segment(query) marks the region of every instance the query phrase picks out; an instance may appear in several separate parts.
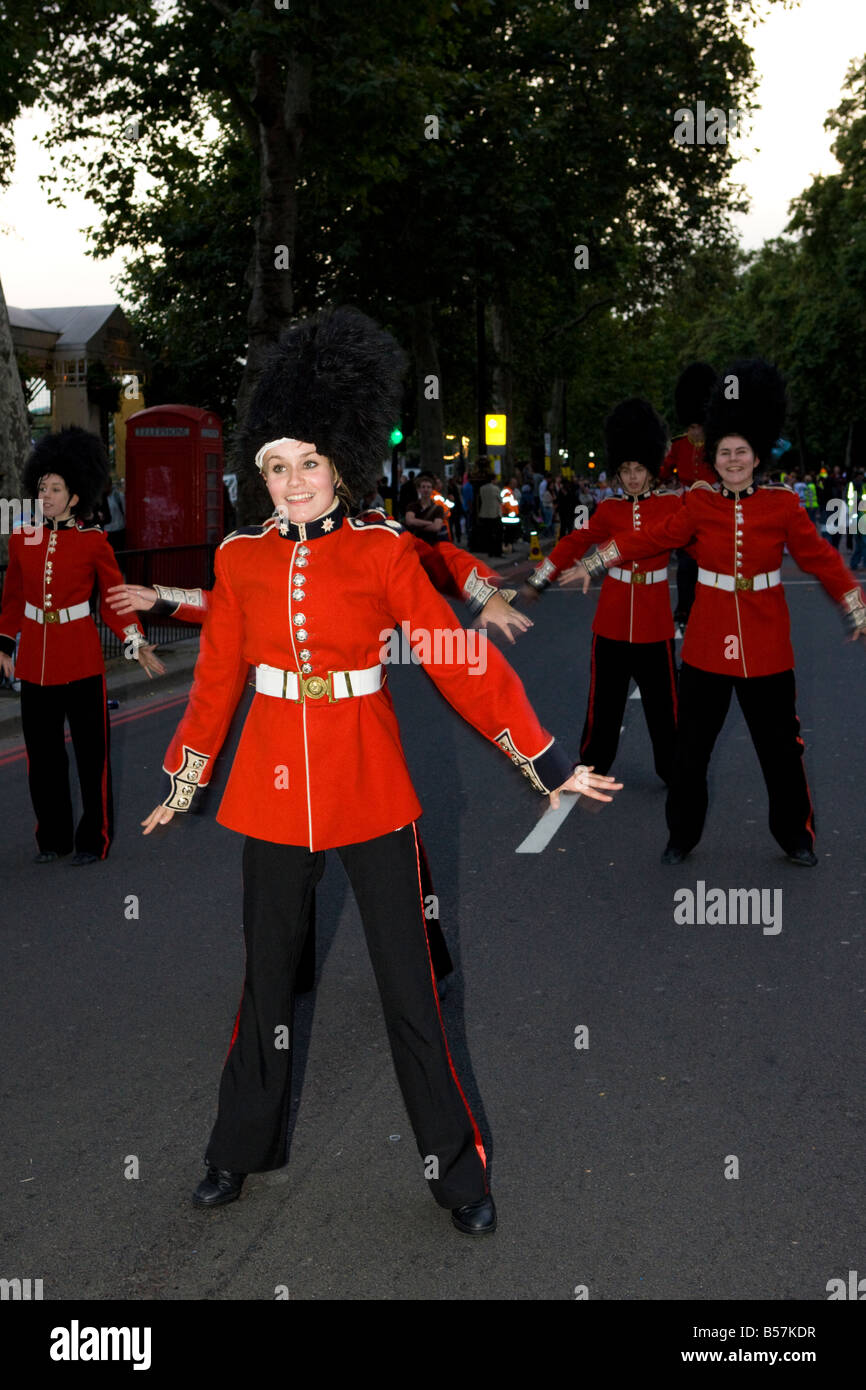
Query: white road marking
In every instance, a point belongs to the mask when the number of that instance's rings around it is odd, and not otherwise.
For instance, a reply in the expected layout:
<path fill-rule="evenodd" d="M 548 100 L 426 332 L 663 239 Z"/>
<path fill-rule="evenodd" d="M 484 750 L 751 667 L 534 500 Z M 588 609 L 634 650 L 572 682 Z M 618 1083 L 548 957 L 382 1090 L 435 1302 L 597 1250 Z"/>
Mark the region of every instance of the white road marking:
<path fill-rule="evenodd" d="M 549 807 L 530 833 L 515 850 L 516 853 L 539 853 L 543 851 L 566 818 L 572 812 L 580 797 L 580 793 L 561 793 L 559 809 L 554 810 Z"/>

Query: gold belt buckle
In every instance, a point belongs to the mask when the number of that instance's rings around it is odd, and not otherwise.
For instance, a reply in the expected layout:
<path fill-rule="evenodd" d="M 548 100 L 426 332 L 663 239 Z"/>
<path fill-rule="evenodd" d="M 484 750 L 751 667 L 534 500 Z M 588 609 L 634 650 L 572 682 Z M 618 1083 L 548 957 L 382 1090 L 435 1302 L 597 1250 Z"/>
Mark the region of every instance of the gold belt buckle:
<path fill-rule="evenodd" d="M 639 571 L 632 571 L 631 583 L 636 584 L 642 584 L 646 582 L 646 573 Z"/>
<path fill-rule="evenodd" d="M 741 576 L 736 576 L 736 589 L 750 591 L 754 589 L 754 583 L 753 578 L 749 578 Z"/>
<path fill-rule="evenodd" d="M 332 673 L 329 673 L 327 677 L 317 676 L 317 675 L 306 677 L 299 675 L 299 703 L 307 698 L 318 699 L 327 694 L 329 702 L 333 702 Z"/>
<path fill-rule="evenodd" d="M 44 610 L 43 613 L 44 623 L 55 623 L 59 622 L 59 612 L 56 610 Z"/>

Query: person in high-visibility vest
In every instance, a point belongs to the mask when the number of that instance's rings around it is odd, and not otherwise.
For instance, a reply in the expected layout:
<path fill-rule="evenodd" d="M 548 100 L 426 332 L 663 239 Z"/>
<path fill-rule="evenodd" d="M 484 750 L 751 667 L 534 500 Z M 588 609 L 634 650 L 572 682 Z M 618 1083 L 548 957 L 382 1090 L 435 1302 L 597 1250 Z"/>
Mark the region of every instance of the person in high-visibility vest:
<path fill-rule="evenodd" d="M 804 481 L 804 491 L 803 504 L 806 512 L 817 527 L 820 508 L 817 488 L 812 473 L 806 473 Z"/>
<path fill-rule="evenodd" d="M 504 484 L 500 490 L 501 504 L 501 514 L 503 533 L 503 546 L 511 549 L 519 533 L 520 527 L 520 505 L 518 493 L 515 484 L 519 487 L 518 480 L 512 479 L 512 485 Z"/>

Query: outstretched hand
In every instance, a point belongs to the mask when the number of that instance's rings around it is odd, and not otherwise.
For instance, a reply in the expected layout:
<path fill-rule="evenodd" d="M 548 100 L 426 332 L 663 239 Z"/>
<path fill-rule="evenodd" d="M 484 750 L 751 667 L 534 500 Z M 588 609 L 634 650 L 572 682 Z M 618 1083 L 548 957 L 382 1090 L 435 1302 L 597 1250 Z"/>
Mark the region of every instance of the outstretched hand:
<path fill-rule="evenodd" d="M 155 646 L 151 644 L 140 645 L 136 653 L 136 658 L 150 680 L 155 675 L 161 675 L 165 673 L 166 668 L 163 662 L 155 654 Z"/>
<path fill-rule="evenodd" d="M 157 592 L 152 587 L 129 585 L 125 583 L 109 587 L 106 591 L 106 602 L 120 614 L 126 614 L 138 611 L 147 611 L 152 608 L 157 599 Z"/>
<path fill-rule="evenodd" d="M 598 801 L 609 802 L 613 800 L 612 796 L 605 793 L 619 791 L 624 784 L 616 782 L 612 776 L 594 774 L 591 767 L 579 765 L 567 782 L 551 793 L 549 798 L 551 809 L 558 809 L 560 802 L 560 792 L 577 793 Z"/>
<path fill-rule="evenodd" d="M 501 593 L 496 593 L 491 596 L 482 608 L 477 621 L 479 626 L 484 627 L 491 625 L 497 628 L 513 646 L 515 640 L 512 631 L 523 632 L 533 626 L 532 621 L 524 614 L 514 609 Z"/>
<path fill-rule="evenodd" d="M 591 584 L 591 578 L 582 560 L 575 565 L 561 574 L 558 581 L 560 585 L 567 586 L 574 584 L 580 583 L 584 593 L 587 592 Z"/>
<path fill-rule="evenodd" d="M 150 814 L 145 820 L 139 823 L 144 827 L 143 834 L 147 835 L 160 826 L 167 824 L 171 821 L 175 814 L 173 810 L 160 803 Z"/>

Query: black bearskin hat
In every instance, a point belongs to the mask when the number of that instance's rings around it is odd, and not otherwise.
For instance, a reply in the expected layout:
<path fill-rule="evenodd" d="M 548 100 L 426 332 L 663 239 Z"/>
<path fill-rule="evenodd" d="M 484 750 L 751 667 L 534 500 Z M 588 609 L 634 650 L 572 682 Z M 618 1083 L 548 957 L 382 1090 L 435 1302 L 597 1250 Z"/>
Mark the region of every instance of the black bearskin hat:
<path fill-rule="evenodd" d="M 709 398 L 717 380 L 715 370 L 706 362 L 694 362 L 687 366 L 680 375 L 676 383 L 674 395 L 677 418 L 681 426 L 686 429 L 693 424 L 704 425 Z"/>
<path fill-rule="evenodd" d="M 66 427 L 39 440 L 26 462 L 22 479 L 24 494 L 35 500 L 38 496 L 39 480 L 50 473 L 62 477 L 71 495 L 77 494 L 79 501 L 72 509 L 74 515 L 84 517 L 91 515 L 110 484 L 110 463 L 104 444 L 98 436 L 77 425 Z"/>
<path fill-rule="evenodd" d="M 402 394 L 401 379 L 408 360 L 394 338 L 365 315 L 352 308 L 329 309 L 286 330 L 270 353 L 254 391 L 242 429 L 243 454 L 253 459 L 267 443 L 285 437 L 315 444 L 317 451 L 333 461 L 350 496 L 361 498 L 380 478 L 382 460 L 387 451 L 389 431 L 399 419 Z"/>
<path fill-rule="evenodd" d="M 736 360 L 718 379 L 709 402 L 705 424 L 705 454 L 708 462 L 714 464 L 718 443 L 723 437 L 736 435 L 746 438 L 762 468 L 772 464 L 772 450 L 783 429 L 786 413 L 786 396 L 784 380 L 776 367 L 760 358 Z"/>
<path fill-rule="evenodd" d="M 649 402 L 640 398 L 629 398 L 619 403 L 606 419 L 604 426 L 607 464 L 612 473 L 616 473 L 623 463 L 637 460 L 655 479 L 658 475 L 668 446 L 667 426 Z"/>

